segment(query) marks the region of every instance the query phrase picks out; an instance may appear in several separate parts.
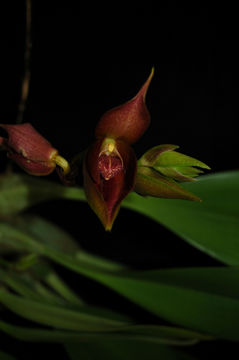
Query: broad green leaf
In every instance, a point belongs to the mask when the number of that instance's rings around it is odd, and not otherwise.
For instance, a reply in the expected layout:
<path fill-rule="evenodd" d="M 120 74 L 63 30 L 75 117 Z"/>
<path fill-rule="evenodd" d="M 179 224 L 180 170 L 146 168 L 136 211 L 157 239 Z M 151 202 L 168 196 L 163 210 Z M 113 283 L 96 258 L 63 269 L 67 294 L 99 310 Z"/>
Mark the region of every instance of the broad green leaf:
<path fill-rule="evenodd" d="M 239 171 L 231 171 L 233 172 L 218 173 L 200 177 L 198 181 L 189 183 L 182 184 L 185 189 L 197 195 L 203 201 L 200 203 L 181 200 L 163 199 L 151 198 L 153 197 L 144 198 L 134 193 L 130 194 L 127 199 L 123 202 L 123 206 L 147 216 L 165 226 L 181 237 L 195 247 L 217 259 L 229 265 L 239 265 Z"/>
<path fill-rule="evenodd" d="M 205 252 L 215 258 L 229 265 L 239 265 L 239 171 L 232 171 L 230 172 L 218 173 L 200 177 L 196 182 L 188 183 L 183 184 L 184 189 L 195 194 L 202 199 L 202 203 L 196 203 L 182 200 L 162 199 L 149 197 L 145 198 L 133 193 L 129 195 L 122 205 L 128 208 L 151 218 L 170 229 L 192 245 Z M 15 175 L 1 176 L 0 187 L 0 213 L 9 215 L 23 210 L 36 203 L 54 198 L 62 198 L 86 201 L 82 188 L 70 188 L 42 179 L 37 179 L 29 176 Z"/>
<path fill-rule="evenodd" d="M 238 322 L 239 314 L 239 299 L 237 295 L 239 283 L 239 271 L 235 269 L 220 268 L 216 269 L 209 268 L 206 275 L 205 270 L 197 269 L 198 274 L 196 278 L 203 279 L 197 284 L 202 284 L 202 288 L 195 289 L 195 281 L 193 275 L 186 288 L 184 284 L 178 286 L 177 277 L 168 280 L 157 278 L 157 272 L 154 281 L 147 279 L 141 279 L 141 272 L 131 278 L 131 274 L 125 275 L 113 273 L 105 273 L 86 268 L 62 254 L 60 256 L 52 251 L 46 251 L 46 256 L 59 263 L 73 270 L 92 278 L 113 289 L 153 313 L 163 318 L 179 325 L 196 331 L 226 339 L 239 341 L 239 326 Z M 185 277 L 188 280 L 188 273 L 193 273 L 194 269 L 187 269 Z M 212 279 L 208 283 L 206 279 Z M 219 281 L 221 281 L 219 291 Z M 227 315 L 222 317 L 222 313 Z"/>
<path fill-rule="evenodd" d="M 35 239 L 28 237 L 19 230 L 15 228 L 14 233 L 17 237 L 17 241 L 34 249 L 38 254 L 46 257 L 74 271 L 94 279 L 111 288 L 141 306 L 159 316 L 180 326 L 199 332 L 226 339 L 239 341 L 239 298 L 238 294 L 239 282 L 239 270 L 232 268 L 224 268 L 192 269 L 178 270 L 173 272 L 169 270 L 162 270 L 151 272 L 140 272 L 136 273 L 123 271 L 118 271 L 108 272 L 81 262 L 69 254 L 63 253 L 56 250 L 43 244 L 39 244 Z M 26 316 L 33 316 L 32 319 L 39 321 L 36 315 L 44 311 L 45 317 L 41 317 L 41 321 L 49 321 L 53 315 L 52 325 L 58 324 L 55 320 L 64 322 L 63 326 L 67 326 L 62 315 L 55 310 L 51 313 L 50 309 L 37 309 L 38 305 L 32 304 L 34 316 L 29 310 L 31 307 L 26 304 L 21 303 L 21 306 L 15 310 L 16 301 L 23 301 L 19 299 L 12 299 L 11 305 L 6 296 L 10 296 L 8 293 L 2 300 L 6 306 L 11 306 L 12 310 L 22 314 L 21 307 L 28 310 L 22 315 Z M 75 317 L 72 312 L 68 325 L 69 327 L 76 326 L 74 322 Z M 5 233 L 7 233 L 7 225 L 5 224 Z M 220 314 L 226 314 L 223 318 Z M 91 323 L 89 327 L 94 328 Z"/>
<path fill-rule="evenodd" d="M 11 355 L 8 354 L 4 352 L 0 351 L 0 359 L 3 360 L 16 360 L 16 358 Z"/>
<path fill-rule="evenodd" d="M 170 270 L 156 271 L 148 273 L 126 274 L 119 275 L 106 273 L 89 274 L 94 278 L 151 312 L 175 324 L 203 333 L 229 340 L 239 341 L 239 296 L 238 292 L 239 282 L 239 270 L 231 268 L 220 268 L 196 269 L 178 269 L 172 272 Z"/>

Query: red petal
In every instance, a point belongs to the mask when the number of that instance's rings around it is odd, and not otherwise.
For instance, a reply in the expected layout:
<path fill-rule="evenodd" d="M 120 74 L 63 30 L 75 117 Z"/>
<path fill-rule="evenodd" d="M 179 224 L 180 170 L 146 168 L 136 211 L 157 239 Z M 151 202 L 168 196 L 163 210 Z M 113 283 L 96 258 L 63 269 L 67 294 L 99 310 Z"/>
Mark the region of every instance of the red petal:
<path fill-rule="evenodd" d="M 25 171 L 29 174 L 31 175 L 40 176 L 44 176 L 48 175 L 53 172 L 56 166 L 54 162 L 36 162 L 29 160 L 18 154 L 14 153 L 8 153 L 8 157 L 12 159 L 14 161 Z"/>
<path fill-rule="evenodd" d="M 47 140 L 36 131 L 30 123 L 23 123 L 25 124 L 16 125 L 0 124 L 0 127 L 7 131 L 8 135 L 8 139 L 4 139 L 4 143 L 7 149 L 11 150 L 21 155 L 27 159 L 38 162 L 39 161 L 49 161 L 57 152 Z"/>
<path fill-rule="evenodd" d="M 99 160 L 99 156 L 102 142 L 97 141 L 89 150 L 85 157 L 84 164 L 84 187 L 88 202 L 103 224 L 106 230 L 111 230 L 112 226 L 120 207 L 121 202 L 134 187 L 137 162 L 133 150 L 125 143 L 121 141 L 116 141 L 117 150 L 122 158 L 123 164 L 123 169 L 114 176 L 108 180 L 106 180 L 100 175 Z"/>
<path fill-rule="evenodd" d="M 134 98 L 126 103 L 110 110 L 103 115 L 100 120 L 96 127 L 95 133 L 97 138 L 104 137 L 111 137 L 115 139 L 121 139 L 129 143 L 133 143 L 137 141 L 142 135 L 148 127 L 150 122 L 150 115 L 147 108 L 145 104 L 145 99 L 146 93 L 152 78 L 154 71 L 152 68 L 151 73 L 145 83 Z"/>

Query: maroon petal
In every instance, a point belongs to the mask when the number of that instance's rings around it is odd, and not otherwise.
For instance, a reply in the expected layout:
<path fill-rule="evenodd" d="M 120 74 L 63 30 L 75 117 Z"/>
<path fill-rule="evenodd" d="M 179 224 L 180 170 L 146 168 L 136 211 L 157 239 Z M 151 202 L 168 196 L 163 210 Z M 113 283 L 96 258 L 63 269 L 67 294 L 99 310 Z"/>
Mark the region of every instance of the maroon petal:
<path fill-rule="evenodd" d="M 86 154 L 84 161 L 84 187 L 88 202 L 91 207 L 103 224 L 106 230 L 111 230 L 112 226 L 120 207 L 121 202 L 134 187 L 137 162 L 133 150 L 125 143 L 121 141 L 116 142 L 118 152 L 122 161 L 123 167 L 112 175 L 107 181 L 102 174 L 101 162 L 99 160 L 101 157 L 101 149 L 102 141 L 96 141 Z M 119 166 L 119 162 L 117 161 L 115 166 Z"/>
<path fill-rule="evenodd" d="M 135 97 L 131 100 L 122 105 L 121 105 L 110 110 L 103 115 L 100 120 L 96 127 L 95 134 L 97 138 L 106 137 L 111 137 L 115 139 L 120 139 L 125 141 L 129 143 L 133 143 L 137 141 L 142 135 L 148 127 L 150 122 L 150 115 L 148 110 L 145 104 L 145 99 L 146 93 L 154 73 L 154 69 L 153 68 L 150 75 Z"/>
<path fill-rule="evenodd" d="M 56 165 L 53 161 L 45 162 L 36 162 L 29 160 L 25 158 L 21 155 L 14 153 L 8 153 L 8 157 L 14 161 L 25 171 L 29 174 L 31 175 L 40 176 L 45 176 L 50 174 L 55 169 Z"/>
<path fill-rule="evenodd" d="M 50 160 L 57 154 L 57 150 L 42 136 L 36 131 L 30 123 L 23 123 L 25 124 L 16 125 L 0 124 L 0 125 L 8 134 L 8 139 L 4 139 L 1 144 L 6 147 L 6 149 L 10 151 L 21 155 L 25 158 L 37 162 L 46 162 Z"/>

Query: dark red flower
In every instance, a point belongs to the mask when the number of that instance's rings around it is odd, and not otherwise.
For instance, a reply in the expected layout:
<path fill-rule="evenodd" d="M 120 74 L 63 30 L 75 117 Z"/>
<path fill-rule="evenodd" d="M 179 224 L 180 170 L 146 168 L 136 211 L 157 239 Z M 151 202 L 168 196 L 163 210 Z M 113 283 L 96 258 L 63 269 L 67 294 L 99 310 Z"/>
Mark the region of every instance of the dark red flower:
<path fill-rule="evenodd" d="M 150 76 L 134 98 L 126 103 L 110 110 L 103 115 L 96 127 L 95 133 L 97 141 L 87 150 L 84 160 L 84 189 L 90 206 L 100 219 L 106 230 L 111 230 L 112 226 L 120 207 L 122 201 L 134 187 L 137 168 L 137 160 L 133 150 L 130 145 L 139 139 L 148 127 L 150 122 L 150 116 L 145 103 L 145 98 L 147 90 L 153 75 L 153 69 Z"/>

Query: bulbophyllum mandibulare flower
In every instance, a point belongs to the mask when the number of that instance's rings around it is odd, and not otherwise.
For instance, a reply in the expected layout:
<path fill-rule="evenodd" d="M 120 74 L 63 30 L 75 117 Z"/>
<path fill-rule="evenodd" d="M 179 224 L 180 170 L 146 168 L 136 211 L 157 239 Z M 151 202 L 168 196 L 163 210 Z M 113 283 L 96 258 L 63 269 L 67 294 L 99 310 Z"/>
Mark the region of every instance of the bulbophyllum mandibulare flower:
<path fill-rule="evenodd" d="M 60 156 L 58 152 L 43 136 L 38 133 L 30 123 L 25 123 L 23 124 L 14 125 L 8 124 L 0 124 L 0 127 L 5 130 L 8 136 L 6 137 L 0 137 L 0 146 L 7 151 L 7 155 L 24 170 L 29 174 L 37 176 L 42 176 L 49 175 L 55 169 L 56 165 L 60 166 L 66 175 L 70 170 L 69 164 L 64 158 Z"/>
<path fill-rule="evenodd" d="M 137 169 L 137 159 L 131 145 L 137 141 L 143 134 L 148 127 L 150 122 L 150 115 L 145 103 L 146 94 L 154 72 L 153 68 L 148 78 L 135 97 L 124 104 L 110 110 L 103 115 L 96 126 L 95 132 L 96 140 L 86 153 L 84 159 L 83 171 L 84 175 L 84 189 L 89 204 L 104 226 L 106 230 L 111 230 L 112 226 L 120 207 L 122 201 L 134 188 Z"/>

